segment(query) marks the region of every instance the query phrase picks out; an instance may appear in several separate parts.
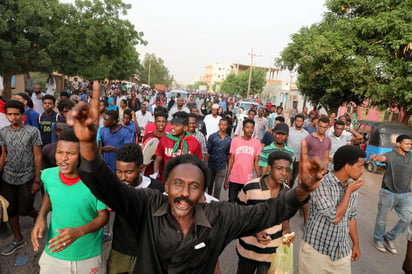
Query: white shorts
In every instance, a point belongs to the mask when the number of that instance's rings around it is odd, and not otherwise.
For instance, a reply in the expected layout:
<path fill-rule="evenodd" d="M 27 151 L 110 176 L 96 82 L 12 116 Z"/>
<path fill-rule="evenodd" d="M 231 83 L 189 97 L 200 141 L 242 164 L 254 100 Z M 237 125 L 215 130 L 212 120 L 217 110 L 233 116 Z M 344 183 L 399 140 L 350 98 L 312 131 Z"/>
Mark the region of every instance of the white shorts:
<path fill-rule="evenodd" d="M 78 261 L 68 261 L 55 258 L 43 251 L 39 261 L 40 271 L 41 274 L 49 274 L 53 273 L 66 274 L 105 274 L 105 268 L 102 263 L 102 257 L 101 255 L 87 259 Z"/>

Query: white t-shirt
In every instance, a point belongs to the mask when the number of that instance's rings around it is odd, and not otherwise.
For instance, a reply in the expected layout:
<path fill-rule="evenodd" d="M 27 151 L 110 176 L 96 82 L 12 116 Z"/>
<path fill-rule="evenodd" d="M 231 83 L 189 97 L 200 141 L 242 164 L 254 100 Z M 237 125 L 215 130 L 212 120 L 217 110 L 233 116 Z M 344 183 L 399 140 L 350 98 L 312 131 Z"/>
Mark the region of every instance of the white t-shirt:
<path fill-rule="evenodd" d="M 147 124 L 154 121 L 153 115 L 148 111 L 146 111 L 145 115 L 143 115 L 141 110 L 140 110 L 138 111 L 137 111 L 135 115 L 136 115 L 136 120 L 140 128 L 145 128 Z"/>
<path fill-rule="evenodd" d="M 207 135 L 206 138 L 208 139 L 209 136 L 219 130 L 219 122 L 221 118 L 218 114 L 216 118 L 211 114 L 209 114 L 205 116 L 204 121 L 206 128 Z"/>

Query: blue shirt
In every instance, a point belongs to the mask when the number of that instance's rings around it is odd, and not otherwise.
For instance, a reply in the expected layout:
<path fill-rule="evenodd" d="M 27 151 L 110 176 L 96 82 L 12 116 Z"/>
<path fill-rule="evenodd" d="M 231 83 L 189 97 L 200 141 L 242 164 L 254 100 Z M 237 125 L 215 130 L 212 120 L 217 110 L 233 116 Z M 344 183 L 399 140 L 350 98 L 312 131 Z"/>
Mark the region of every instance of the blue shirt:
<path fill-rule="evenodd" d="M 223 110 L 223 112 L 227 111 L 227 105 L 226 101 L 220 101 L 219 104 L 220 108 L 221 106 Z"/>
<path fill-rule="evenodd" d="M 27 124 L 37 128 L 39 128 L 39 125 L 38 121 L 39 115 L 35 110 L 29 107 L 27 107 L 24 113 L 24 114 L 26 117 L 25 125 L 26 124 Z"/>
<path fill-rule="evenodd" d="M 102 143 L 102 147 L 105 146 L 112 146 L 118 148 L 120 148 L 122 144 L 130 143 L 134 142 L 133 135 L 132 131 L 128 128 L 121 125 L 117 131 L 113 132 L 109 128 L 105 127 L 101 128 L 100 133 L 100 139 Z M 116 170 L 116 152 L 103 152 L 103 158 L 104 160 L 110 168 L 114 171 Z"/>
<path fill-rule="evenodd" d="M 218 169 L 225 169 L 227 166 L 227 157 L 230 153 L 231 137 L 226 134 L 223 140 L 220 135 L 216 132 L 209 136 L 207 143 L 207 148 L 209 155 L 208 164 L 209 168 Z"/>
<path fill-rule="evenodd" d="M 133 135 L 133 142 L 136 142 L 136 138 L 137 132 L 136 127 L 134 122 L 133 121 L 128 124 L 130 125 L 123 125 L 128 128 L 132 131 Z"/>
<path fill-rule="evenodd" d="M 313 127 L 309 124 L 305 126 L 304 125 L 304 129 L 310 134 L 314 133 L 314 131 L 315 133 L 317 129 L 316 125 L 315 127 Z"/>

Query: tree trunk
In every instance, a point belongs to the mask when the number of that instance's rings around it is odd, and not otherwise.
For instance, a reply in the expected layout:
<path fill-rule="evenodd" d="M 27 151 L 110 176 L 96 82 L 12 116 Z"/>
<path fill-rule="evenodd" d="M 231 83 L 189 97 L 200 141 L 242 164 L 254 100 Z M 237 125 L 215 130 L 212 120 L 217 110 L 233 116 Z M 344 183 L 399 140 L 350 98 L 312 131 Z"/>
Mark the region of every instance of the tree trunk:
<path fill-rule="evenodd" d="M 11 81 L 12 75 L 6 75 L 8 76 L 3 76 L 3 91 L 2 95 L 4 100 L 6 101 L 10 99 L 11 97 Z"/>
<path fill-rule="evenodd" d="M 409 112 L 405 112 L 404 115 L 403 120 L 402 118 L 402 123 L 408 125 L 409 120 L 411 115 L 412 115 L 412 113 L 410 110 Z"/>

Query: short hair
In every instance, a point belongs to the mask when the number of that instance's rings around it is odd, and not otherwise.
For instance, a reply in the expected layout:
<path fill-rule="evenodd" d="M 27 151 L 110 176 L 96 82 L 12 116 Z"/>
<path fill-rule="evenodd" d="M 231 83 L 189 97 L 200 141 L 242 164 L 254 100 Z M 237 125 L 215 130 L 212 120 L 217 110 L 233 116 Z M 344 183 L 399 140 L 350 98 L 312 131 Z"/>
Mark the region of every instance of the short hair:
<path fill-rule="evenodd" d="M 157 117 L 164 117 L 167 121 L 168 117 L 168 113 L 164 111 L 155 111 L 154 117 L 155 115 L 155 121 Z"/>
<path fill-rule="evenodd" d="M 334 125 L 335 128 L 337 125 L 343 126 L 346 126 L 345 122 L 344 122 L 341 120 L 337 120 Z"/>
<path fill-rule="evenodd" d="M 314 116 L 315 117 L 312 117 L 311 121 L 314 122 L 312 121 L 319 120 L 319 117 L 318 116 Z"/>
<path fill-rule="evenodd" d="M 346 122 L 351 122 L 352 121 L 350 117 L 347 117 L 346 120 Z"/>
<path fill-rule="evenodd" d="M 139 144 L 133 143 L 126 143 L 128 144 L 123 144 L 118 150 L 116 154 L 116 161 L 119 161 L 129 163 L 133 162 L 137 166 L 141 166 L 143 163 L 143 156 L 142 151 Z"/>
<path fill-rule="evenodd" d="M 278 111 L 278 109 L 282 109 L 283 111 L 283 107 L 282 106 L 278 106 L 277 109 Z"/>
<path fill-rule="evenodd" d="M 127 100 L 125 99 L 121 99 L 121 102 L 127 105 Z"/>
<path fill-rule="evenodd" d="M 335 153 L 333 157 L 334 167 L 334 171 L 338 171 L 342 169 L 346 164 L 353 165 L 357 162 L 358 162 L 359 158 L 366 158 L 366 153 L 362 150 L 359 148 L 352 145 L 345 145 L 341 147 L 335 152 Z"/>
<path fill-rule="evenodd" d="M 53 95 L 47 94 L 43 96 L 42 101 L 43 102 L 46 100 L 52 100 L 54 105 L 56 100 L 55 97 Z"/>
<path fill-rule="evenodd" d="M 113 120 L 117 121 L 118 119 L 118 115 L 117 111 L 113 110 L 109 110 L 104 113 L 107 115 Z"/>
<path fill-rule="evenodd" d="M 411 136 L 404 134 L 399 135 L 396 139 L 396 143 L 400 143 L 404 140 L 407 139 L 411 140 L 412 138 Z"/>
<path fill-rule="evenodd" d="M 199 116 L 193 113 L 190 113 L 188 116 L 188 118 L 195 118 L 197 120 L 198 117 Z"/>
<path fill-rule="evenodd" d="M 204 185 L 203 189 L 204 191 L 207 187 L 209 183 L 210 177 L 209 169 L 205 162 L 200 159 L 200 158 L 193 154 L 183 154 L 169 160 L 166 165 L 164 172 L 164 181 L 166 182 L 168 179 L 172 170 L 179 165 L 184 164 L 192 164 L 198 167 L 202 171 L 204 180 Z"/>
<path fill-rule="evenodd" d="M 243 126 L 244 128 L 247 123 L 252 123 L 254 127 L 255 125 L 255 121 L 251 119 L 247 119 L 243 120 Z"/>
<path fill-rule="evenodd" d="M 329 120 L 327 116 L 323 116 L 319 118 L 319 122 L 323 122 L 324 123 L 329 124 Z"/>
<path fill-rule="evenodd" d="M 189 114 L 187 112 L 183 111 L 180 111 L 176 112 L 173 116 L 174 118 L 178 118 L 182 119 L 183 125 L 188 125 L 188 120 Z"/>
<path fill-rule="evenodd" d="M 131 118 L 132 116 L 132 110 L 130 109 L 126 109 L 125 111 L 124 109 L 123 115 L 125 115 L 125 114 L 130 116 Z"/>
<path fill-rule="evenodd" d="M 63 111 L 64 108 L 66 108 L 70 110 L 75 106 L 74 102 L 72 100 L 68 99 L 63 99 L 59 100 L 59 101 L 57 105 L 57 108 L 59 112 Z"/>
<path fill-rule="evenodd" d="M 108 107 L 108 101 L 103 99 L 99 101 L 100 103 L 103 102 L 104 106 L 107 107 Z"/>
<path fill-rule="evenodd" d="M 8 100 L 5 104 L 4 108 L 7 115 L 7 109 L 10 108 L 15 108 L 19 110 L 20 114 L 23 114 L 25 110 L 24 109 L 24 104 L 22 102 L 15 100 Z"/>
<path fill-rule="evenodd" d="M 271 153 L 270 154 L 268 158 L 268 164 L 269 166 L 273 166 L 274 162 L 277 160 L 285 160 L 291 163 L 292 163 L 292 159 L 290 155 L 287 152 L 279 150 Z"/>
<path fill-rule="evenodd" d="M 154 111 L 154 115 L 156 115 L 156 112 L 161 112 L 162 111 L 167 113 L 168 112 L 166 108 L 162 106 L 156 106 Z"/>
<path fill-rule="evenodd" d="M 248 114 L 252 112 L 256 115 L 256 110 L 252 109 L 251 108 L 248 112 Z"/>
<path fill-rule="evenodd" d="M 228 119 L 226 118 L 221 118 L 219 121 L 219 123 L 223 121 L 224 122 L 225 120 L 228 124 Z"/>
<path fill-rule="evenodd" d="M 60 94 L 60 98 L 64 96 L 65 97 L 69 97 L 69 96 L 68 92 L 64 91 L 61 91 Z"/>
<path fill-rule="evenodd" d="M 74 129 L 73 127 L 68 127 L 64 129 L 63 129 L 59 136 L 58 141 L 67 141 L 72 142 L 79 143 L 79 141 L 75 134 Z"/>
<path fill-rule="evenodd" d="M 298 118 L 302 118 L 300 119 L 305 120 L 305 116 L 301 113 L 298 113 L 297 115 L 296 113 L 295 120 Z"/>

